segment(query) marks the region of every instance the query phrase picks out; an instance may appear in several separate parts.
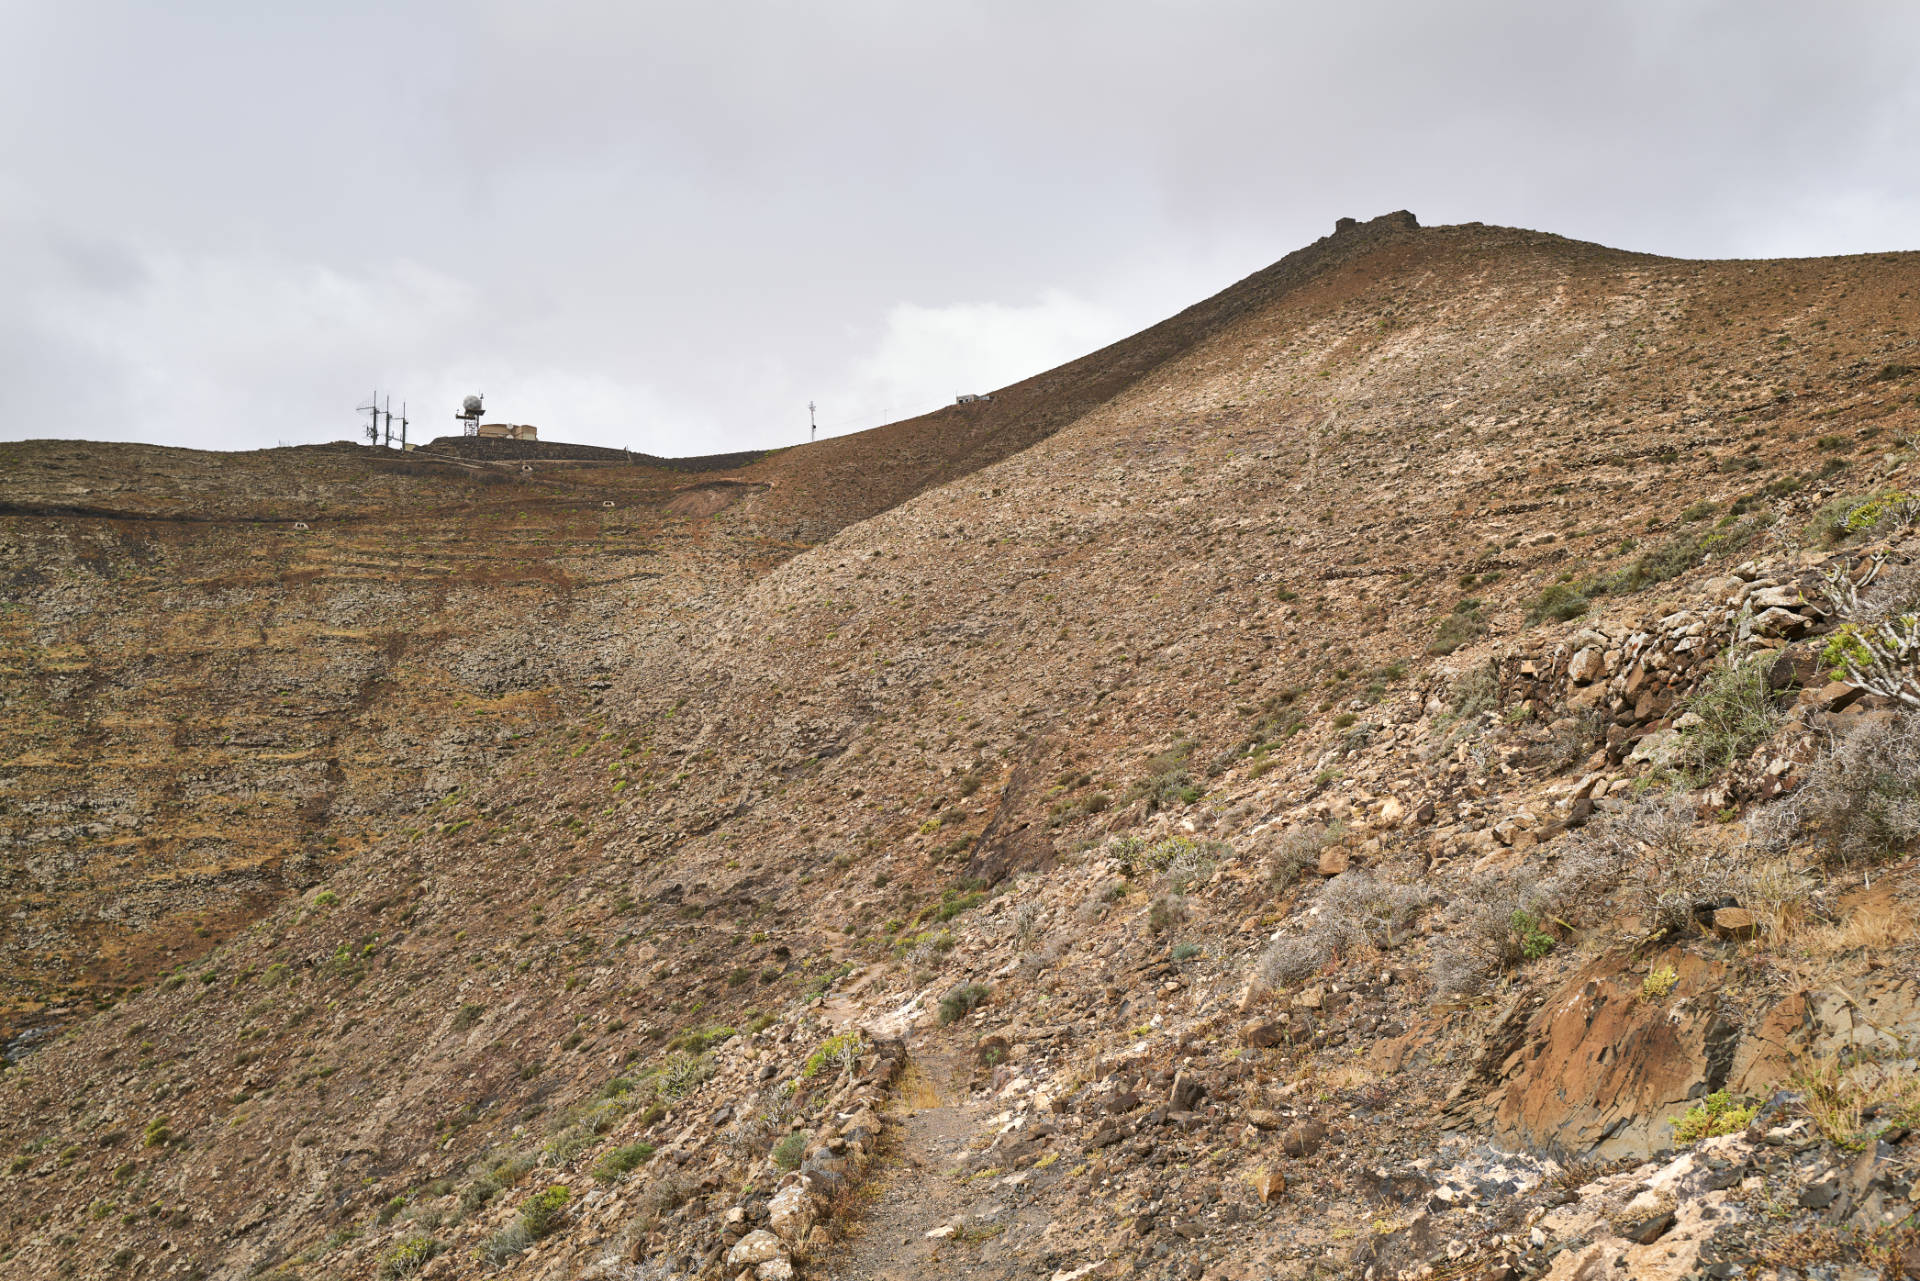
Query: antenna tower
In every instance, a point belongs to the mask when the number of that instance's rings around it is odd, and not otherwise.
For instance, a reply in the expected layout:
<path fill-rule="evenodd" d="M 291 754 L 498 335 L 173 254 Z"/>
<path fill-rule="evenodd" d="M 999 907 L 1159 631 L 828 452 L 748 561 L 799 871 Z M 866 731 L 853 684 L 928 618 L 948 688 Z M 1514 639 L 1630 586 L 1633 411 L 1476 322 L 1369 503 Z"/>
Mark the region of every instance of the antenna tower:
<path fill-rule="evenodd" d="M 483 414 L 483 394 L 467 395 L 463 400 L 461 408 L 454 416 L 463 423 L 463 436 L 477 436 L 479 424 Z"/>

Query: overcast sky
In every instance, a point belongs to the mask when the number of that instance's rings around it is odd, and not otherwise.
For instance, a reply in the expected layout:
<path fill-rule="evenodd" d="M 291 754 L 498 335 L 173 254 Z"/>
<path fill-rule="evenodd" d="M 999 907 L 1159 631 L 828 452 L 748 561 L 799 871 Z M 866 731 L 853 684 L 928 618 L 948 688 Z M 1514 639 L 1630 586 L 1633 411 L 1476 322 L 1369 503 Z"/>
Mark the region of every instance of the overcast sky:
<path fill-rule="evenodd" d="M 683 454 L 802 441 L 811 398 L 826 432 L 852 431 L 1015 380 L 1140 329 L 1331 230 L 1333 219 L 1410 208 L 1427 224 L 1480 219 L 1686 257 L 1809 255 L 1920 247 L 1920 4 L 1839 2 L 1473 3 L 827 0 L 814 3 L 318 0 L 0 0 L 0 438 L 83 437 L 231 448 L 346 438 L 375 387 L 410 405 L 416 440 L 447 431 L 460 395 L 484 389 L 491 419 L 538 424 L 543 436 Z"/>

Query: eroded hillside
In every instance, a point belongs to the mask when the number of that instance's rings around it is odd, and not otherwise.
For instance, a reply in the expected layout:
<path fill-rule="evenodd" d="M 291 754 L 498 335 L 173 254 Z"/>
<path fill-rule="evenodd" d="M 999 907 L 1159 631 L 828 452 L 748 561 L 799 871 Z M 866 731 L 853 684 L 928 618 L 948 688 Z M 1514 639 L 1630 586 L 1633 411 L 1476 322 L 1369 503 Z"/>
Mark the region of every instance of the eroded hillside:
<path fill-rule="evenodd" d="M 1834 682 L 1837 573 L 1889 618 L 1908 608 L 1919 254 L 1771 263 L 1681 263 L 1494 227 L 1420 228 L 1398 215 L 1346 230 L 1159 329 L 994 401 L 1019 423 L 968 437 L 958 407 L 916 433 L 786 452 L 740 471 L 738 502 L 680 520 L 702 546 L 760 550 L 672 598 L 605 613 L 599 701 L 531 708 L 516 747 L 413 815 L 366 814 L 361 843 L 224 947 L 79 1024 L 2 1079 L 13 1254 L 21 1275 L 1118 1277 L 1813 1275 L 1807 1267 L 1912 1269 L 1920 1017 L 1913 938 L 1916 732 L 1892 700 Z"/>

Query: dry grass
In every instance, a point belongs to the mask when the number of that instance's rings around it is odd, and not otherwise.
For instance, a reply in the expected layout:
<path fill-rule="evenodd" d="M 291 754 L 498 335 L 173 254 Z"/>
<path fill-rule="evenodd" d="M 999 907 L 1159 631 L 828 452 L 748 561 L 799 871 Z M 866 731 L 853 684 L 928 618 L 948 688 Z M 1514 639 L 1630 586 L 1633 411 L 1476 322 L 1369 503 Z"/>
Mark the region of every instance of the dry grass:
<path fill-rule="evenodd" d="M 1911 941 L 1913 936 L 1910 920 L 1890 904 L 1855 911 L 1841 922 L 1806 931 L 1801 935 L 1801 943 L 1812 955 L 1826 957 L 1840 956 L 1866 950 L 1881 951 L 1898 947 Z"/>
<path fill-rule="evenodd" d="M 920 1067 L 916 1061 L 910 1059 L 901 1075 L 895 1096 L 901 1108 L 909 1113 L 930 1110 L 941 1106 L 941 1097 L 937 1085 Z"/>
<path fill-rule="evenodd" d="M 1808 897 L 1813 887 L 1812 882 L 1784 859 L 1759 860 L 1749 868 L 1741 893 L 1741 905 L 1752 913 L 1762 936 L 1779 945 L 1792 940 L 1806 923 Z"/>
<path fill-rule="evenodd" d="M 1865 1113 L 1869 1105 L 1877 1105 L 1876 1121 L 1910 1118 L 1920 1119 L 1920 1075 L 1900 1064 L 1865 1062 L 1844 1066 L 1833 1058 L 1804 1064 L 1793 1080 L 1794 1087 L 1803 1093 L 1805 1114 L 1828 1141 L 1846 1150 L 1859 1150 L 1870 1138 Z"/>

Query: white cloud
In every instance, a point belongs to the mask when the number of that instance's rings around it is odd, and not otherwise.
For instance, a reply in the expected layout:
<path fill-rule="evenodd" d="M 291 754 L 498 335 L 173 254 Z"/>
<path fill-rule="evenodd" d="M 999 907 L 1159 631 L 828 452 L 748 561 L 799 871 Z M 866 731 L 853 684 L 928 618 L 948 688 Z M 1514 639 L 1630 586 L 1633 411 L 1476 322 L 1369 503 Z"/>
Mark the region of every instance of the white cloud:
<path fill-rule="evenodd" d="M 1033 375 L 1123 337 L 1130 329 L 1126 319 L 1113 310 L 1059 291 L 1050 291 L 1029 305 L 986 302 L 933 306 L 903 303 L 891 308 L 878 343 L 854 360 L 839 393 L 822 403 L 823 434 L 839 434 L 930 411 L 952 401 L 956 394 L 986 392 Z"/>

